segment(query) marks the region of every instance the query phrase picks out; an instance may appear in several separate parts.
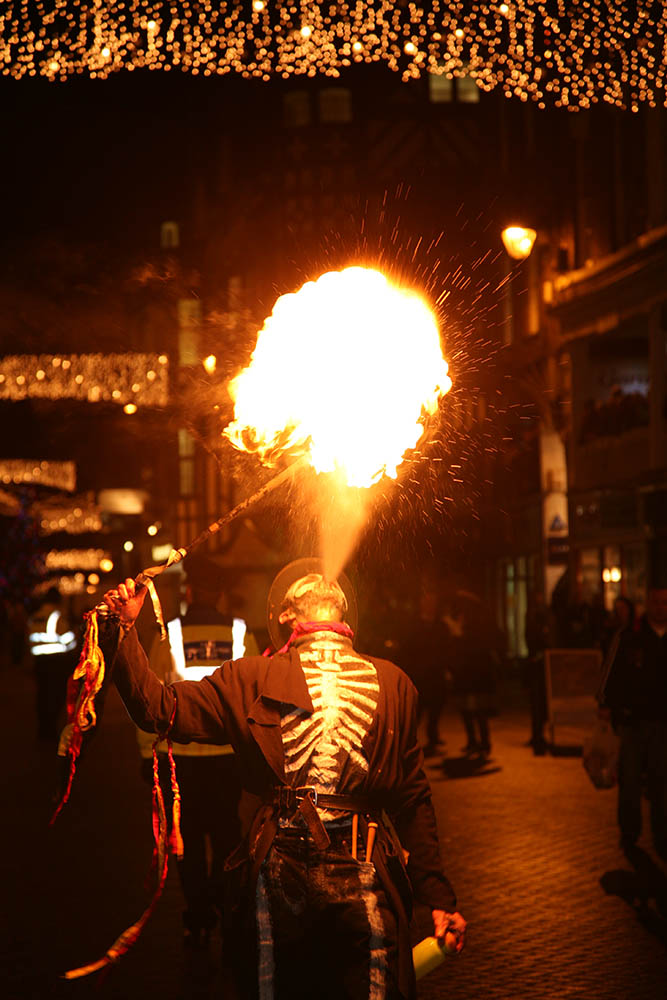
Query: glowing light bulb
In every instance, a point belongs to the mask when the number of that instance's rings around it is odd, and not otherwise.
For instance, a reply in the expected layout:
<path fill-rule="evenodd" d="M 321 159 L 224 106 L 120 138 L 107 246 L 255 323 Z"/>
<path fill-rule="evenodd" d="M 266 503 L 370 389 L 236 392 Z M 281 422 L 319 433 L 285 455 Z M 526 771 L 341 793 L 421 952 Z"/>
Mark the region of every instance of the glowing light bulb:
<path fill-rule="evenodd" d="M 265 8 L 265 4 L 264 0 L 253 0 L 253 10 L 257 12 L 261 12 Z"/>
<path fill-rule="evenodd" d="M 109 558 L 105 558 L 101 559 L 99 565 L 100 571 L 107 573 L 112 571 L 114 567 L 113 561 Z"/>
<path fill-rule="evenodd" d="M 303 25 L 300 31 L 301 37 L 305 39 L 309 38 L 312 34 L 312 28 L 307 25 Z"/>
<path fill-rule="evenodd" d="M 149 536 L 155 536 L 158 532 L 158 528 L 156 524 L 152 524 L 147 527 L 147 532 Z"/>
<path fill-rule="evenodd" d="M 133 551 L 134 547 L 134 543 L 130 540 L 129 539 L 124 542 L 123 547 L 124 551 L 129 552 Z"/>
<path fill-rule="evenodd" d="M 208 374 L 212 374 L 216 371 L 217 360 L 216 356 L 211 354 L 204 359 L 202 363 L 205 369 Z"/>
<path fill-rule="evenodd" d="M 527 258 L 531 253 L 537 234 L 534 229 L 514 225 L 504 228 L 501 235 L 503 243 L 508 254 L 511 258 L 519 260 Z"/>
<path fill-rule="evenodd" d="M 404 52 L 409 55 L 414 55 L 417 51 L 417 46 L 411 41 L 407 41 L 404 46 Z"/>
<path fill-rule="evenodd" d="M 101 53 L 102 57 L 106 59 L 110 57 L 111 51 L 109 47 L 105 46 L 101 51 Z"/>
<path fill-rule="evenodd" d="M 137 412 L 137 408 L 136 404 L 132 403 L 127 403 L 123 408 L 124 412 L 129 415 L 135 414 Z"/>

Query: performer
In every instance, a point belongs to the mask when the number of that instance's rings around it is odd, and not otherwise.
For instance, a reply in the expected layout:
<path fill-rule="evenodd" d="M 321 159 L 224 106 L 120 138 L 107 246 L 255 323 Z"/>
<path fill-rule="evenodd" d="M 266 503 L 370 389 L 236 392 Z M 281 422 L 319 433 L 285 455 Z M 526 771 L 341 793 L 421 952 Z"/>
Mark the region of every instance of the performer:
<path fill-rule="evenodd" d="M 411 682 L 392 662 L 360 656 L 352 647 L 354 596 L 348 582 L 328 583 L 317 560 L 297 560 L 278 575 L 269 595 L 269 628 L 275 645 L 281 645 L 281 625 L 291 634 L 274 657 L 248 657 L 224 663 L 211 677 L 164 686 L 151 672 L 133 626 L 145 596 L 130 579 L 105 595 L 105 602 L 125 633 L 115 660 L 114 681 L 134 721 L 147 732 L 168 734 L 176 742 L 232 743 L 245 789 L 257 798 L 258 806 L 245 838 L 226 866 L 229 881 L 246 907 L 235 924 L 253 931 L 236 954 L 253 981 L 240 986 L 241 995 L 263 998 L 414 998 L 416 992 L 408 926 L 413 897 L 431 907 L 436 937 L 452 936 L 458 952 L 464 945 L 466 922 L 456 910 L 454 891 L 441 870 L 434 812 L 416 734 L 417 694 Z"/>
<path fill-rule="evenodd" d="M 225 859 L 238 844 L 240 837 L 239 804 L 241 796 L 241 784 L 233 749 L 229 744 L 176 743 L 173 748 L 182 800 L 181 820 L 184 854 L 178 865 L 186 906 L 183 916 L 184 944 L 194 949 L 205 949 L 223 903 L 223 870 Z M 211 559 L 196 553 L 185 561 L 187 610 L 185 615 L 167 622 L 168 642 L 163 642 L 157 629 L 148 654 L 151 669 L 163 681 L 197 680 L 210 675 L 226 660 L 258 652 L 257 642 L 242 620 L 223 613 L 218 609 L 224 598 L 220 567 Z M 154 737 L 138 729 L 137 738 L 147 780 L 152 781 Z M 170 796 L 165 744 L 158 744 L 163 791 Z"/>

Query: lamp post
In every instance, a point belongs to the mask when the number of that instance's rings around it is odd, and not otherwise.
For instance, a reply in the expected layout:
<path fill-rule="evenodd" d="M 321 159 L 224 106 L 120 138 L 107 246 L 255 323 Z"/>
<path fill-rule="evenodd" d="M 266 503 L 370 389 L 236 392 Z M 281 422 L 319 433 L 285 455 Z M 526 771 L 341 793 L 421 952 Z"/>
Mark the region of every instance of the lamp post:
<path fill-rule="evenodd" d="M 545 599 L 549 604 L 555 586 L 568 562 L 569 545 L 567 460 L 564 443 L 560 434 L 554 426 L 548 384 L 544 384 L 538 402 L 540 412 L 539 454 L 540 466 L 543 583 Z M 539 285 L 539 262 L 532 252 L 537 239 L 537 231 L 516 223 L 503 228 L 501 236 L 507 255 L 506 259 L 508 279 L 510 274 L 510 260 L 517 261 L 528 260 L 527 289 L 528 306 L 524 331 L 531 336 L 540 332 Z M 513 296 L 508 292 L 506 299 L 506 344 L 514 340 Z"/>
<path fill-rule="evenodd" d="M 523 261 L 529 259 L 527 280 L 528 308 L 525 326 L 525 333 L 534 334 L 539 331 L 539 306 L 538 293 L 539 277 L 535 258 L 531 256 L 537 237 L 537 230 L 513 222 L 502 230 L 501 237 L 506 252 L 505 263 L 505 282 L 508 286 L 504 300 L 504 314 L 505 344 L 509 345 L 515 341 L 515 331 L 514 306 L 517 298 L 513 293 L 513 286 L 510 282 L 512 273 L 512 261 Z"/>

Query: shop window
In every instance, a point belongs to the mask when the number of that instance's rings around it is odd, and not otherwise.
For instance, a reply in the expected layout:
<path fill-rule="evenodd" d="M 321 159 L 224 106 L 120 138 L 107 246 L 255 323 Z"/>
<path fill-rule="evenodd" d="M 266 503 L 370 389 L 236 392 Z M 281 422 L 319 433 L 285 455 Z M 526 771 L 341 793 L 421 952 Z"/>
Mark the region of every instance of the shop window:
<path fill-rule="evenodd" d="M 601 555 L 598 547 L 579 550 L 579 564 L 578 581 L 581 601 L 590 603 L 595 595 L 600 594 L 602 574 Z"/>
<path fill-rule="evenodd" d="M 508 656 L 515 658 L 525 658 L 528 654 L 525 639 L 525 622 L 529 595 L 535 585 L 535 556 L 522 556 L 515 559 L 501 559 L 500 567 L 499 618 L 506 635 L 506 647 Z"/>

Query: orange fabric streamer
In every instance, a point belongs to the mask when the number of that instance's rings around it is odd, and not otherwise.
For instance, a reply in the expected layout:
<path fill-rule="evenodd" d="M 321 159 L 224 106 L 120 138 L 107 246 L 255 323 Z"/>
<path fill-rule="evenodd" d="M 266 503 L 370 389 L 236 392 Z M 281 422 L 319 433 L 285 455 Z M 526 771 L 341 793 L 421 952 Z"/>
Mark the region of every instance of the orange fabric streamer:
<path fill-rule="evenodd" d="M 183 843 L 180 830 L 180 808 L 181 798 L 171 744 L 168 739 L 171 785 L 173 796 L 173 816 L 171 838 L 168 838 L 166 813 L 163 793 L 159 778 L 159 760 L 156 747 L 168 735 L 163 733 L 157 736 L 153 744 L 153 807 L 152 811 L 154 840 L 153 863 L 158 872 L 158 883 L 150 901 L 140 918 L 120 935 L 101 959 L 83 966 L 67 971 L 64 975 L 65 980 L 81 978 L 106 968 L 121 958 L 136 943 L 155 908 L 162 894 L 168 871 L 168 859 L 170 847 L 179 859 L 183 857 Z M 173 724 L 176 708 L 175 704 L 167 733 Z"/>
<path fill-rule="evenodd" d="M 61 735 L 58 750 L 59 756 L 70 756 L 69 771 L 66 787 L 50 821 L 52 825 L 69 798 L 76 769 L 76 765 L 81 749 L 84 733 L 96 725 L 97 718 L 95 699 L 102 687 L 106 670 L 103 652 L 99 644 L 99 632 L 98 609 L 94 609 L 84 615 L 87 622 L 82 651 L 78 664 L 68 682 L 67 691 L 67 715 L 68 721 Z"/>

